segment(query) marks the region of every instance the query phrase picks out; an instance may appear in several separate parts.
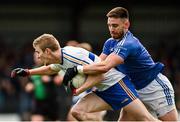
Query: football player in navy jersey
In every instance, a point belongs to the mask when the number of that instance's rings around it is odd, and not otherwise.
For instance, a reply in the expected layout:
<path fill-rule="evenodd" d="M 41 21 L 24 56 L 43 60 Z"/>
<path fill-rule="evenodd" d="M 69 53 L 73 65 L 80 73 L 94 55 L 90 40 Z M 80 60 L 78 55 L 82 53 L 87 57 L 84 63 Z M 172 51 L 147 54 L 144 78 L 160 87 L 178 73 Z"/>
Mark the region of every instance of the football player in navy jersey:
<path fill-rule="evenodd" d="M 107 23 L 111 37 L 107 40 L 104 44 L 103 50 L 100 56 L 102 61 L 100 63 L 96 63 L 84 66 L 78 66 L 73 68 L 69 68 L 65 75 L 69 81 L 74 75 L 78 73 L 91 74 L 104 73 L 108 71 L 114 67 L 121 72 L 122 72 L 130 77 L 132 82 L 135 86 L 140 98 L 150 111 L 152 111 L 159 119 L 167 121 L 174 121 L 178 120 L 178 116 L 174 98 L 174 91 L 172 86 L 170 82 L 167 77 L 162 74 L 162 69 L 163 71 L 164 65 L 159 62 L 155 63 L 146 49 L 136 37 L 128 30 L 130 25 L 129 16 L 128 10 L 122 7 L 116 7 L 107 13 Z M 130 116 L 125 110 L 122 110 L 122 113 L 119 119 L 122 120 L 129 120 Z M 67 74 L 72 74 L 70 75 Z"/>

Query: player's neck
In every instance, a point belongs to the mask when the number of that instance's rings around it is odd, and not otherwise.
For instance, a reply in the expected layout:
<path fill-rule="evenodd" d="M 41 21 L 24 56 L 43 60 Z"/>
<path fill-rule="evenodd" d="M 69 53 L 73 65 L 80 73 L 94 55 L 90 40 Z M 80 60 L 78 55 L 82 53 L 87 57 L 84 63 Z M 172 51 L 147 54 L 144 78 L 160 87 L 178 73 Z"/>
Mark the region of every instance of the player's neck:
<path fill-rule="evenodd" d="M 62 56 L 61 52 L 62 54 L 61 49 L 61 48 L 55 52 L 56 58 L 58 59 L 55 59 L 59 62 L 57 63 L 62 63 L 61 54 Z"/>

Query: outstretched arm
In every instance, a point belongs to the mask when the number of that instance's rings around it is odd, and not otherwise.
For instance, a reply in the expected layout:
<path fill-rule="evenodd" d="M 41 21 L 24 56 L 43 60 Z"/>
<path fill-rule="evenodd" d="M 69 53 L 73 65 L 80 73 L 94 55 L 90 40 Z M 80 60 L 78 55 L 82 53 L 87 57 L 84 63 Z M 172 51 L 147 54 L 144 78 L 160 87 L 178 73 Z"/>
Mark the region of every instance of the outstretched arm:
<path fill-rule="evenodd" d="M 56 73 L 61 69 L 55 65 L 57 64 L 50 64 L 52 65 L 37 67 L 39 68 L 29 69 L 17 68 L 13 70 L 12 69 L 11 76 L 12 77 L 21 76 L 26 77 L 24 76 L 35 75 L 51 75 Z"/>
<path fill-rule="evenodd" d="M 30 75 L 51 75 L 57 73 L 56 71 L 52 70 L 51 66 L 49 65 L 47 66 L 42 66 L 38 68 L 30 69 L 29 71 Z"/>

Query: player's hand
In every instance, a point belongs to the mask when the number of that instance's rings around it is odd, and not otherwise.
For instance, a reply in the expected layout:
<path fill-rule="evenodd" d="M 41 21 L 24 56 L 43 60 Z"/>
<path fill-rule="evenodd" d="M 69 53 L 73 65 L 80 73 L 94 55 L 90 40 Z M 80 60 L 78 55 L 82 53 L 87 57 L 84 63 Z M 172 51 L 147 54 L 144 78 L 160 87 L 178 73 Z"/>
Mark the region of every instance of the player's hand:
<path fill-rule="evenodd" d="M 68 68 L 65 73 L 63 80 L 63 83 L 66 87 L 68 85 L 68 81 L 69 83 L 72 79 L 74 77 L 78 74 L 78 71 L 76 66 L 72 67 L 74 68 Z"/>
<path fill-rule="evenodd" d="M 72 81 L 71 83 L 70 81 L 68 86 L 71 90 L 72 95 L 75 95 L 76 93 L 76 88 L 72 85 Z"/>
<path fill-rule="evenodd" d="M 12 69 L 11 76 L 13 78 L 19 76 L 25 77 L 30 75 L 29 71 L 30 70 L 21 68 L 17 68 L 13 70 Z"/>
<path fill-rule="evenodd" d="M 72 95 L 76 95 L 76 91 L 77 89 L 73 86 L 71 81 L 69 82 L 68 83 L 66 87 L 65 85 L 65 88 L 66 92 L 72 94 Z"/>

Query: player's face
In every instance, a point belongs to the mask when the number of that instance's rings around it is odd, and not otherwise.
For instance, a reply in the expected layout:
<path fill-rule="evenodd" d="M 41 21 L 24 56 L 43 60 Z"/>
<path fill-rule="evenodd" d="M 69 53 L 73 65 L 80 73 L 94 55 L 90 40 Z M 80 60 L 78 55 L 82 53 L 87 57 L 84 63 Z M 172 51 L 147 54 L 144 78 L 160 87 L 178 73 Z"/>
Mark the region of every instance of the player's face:
<path fill-rule="evenodd" d="M 37 54 L 37 58 L 45 65 L 49 64 L 48 57 L 48 55 L 44 52 L 37 46 L 35 49 L 35 51 Z"/>
<path fill-rule="evenodd" d="M 123 36 L 125 31 L 124 32 L 125 28 L 125 22 L 121 19 L 120 18 L 108 17 L 108 19 L 107 23 L 110 33 L 111 37 L 115 39 L 119 39 L 123 37 L 121 36 Z"/>
<path fill-rule="evenodd" d="M 43 63 L 38 57 L 38 53 L 35 52 L 33 56 L 35 64 L 39 66 L 42 65 L 43 65 Z"/>

